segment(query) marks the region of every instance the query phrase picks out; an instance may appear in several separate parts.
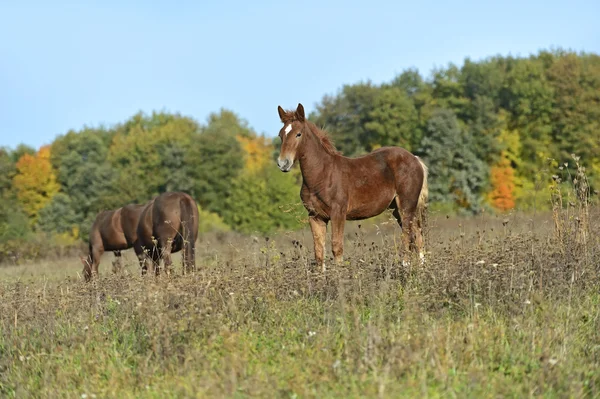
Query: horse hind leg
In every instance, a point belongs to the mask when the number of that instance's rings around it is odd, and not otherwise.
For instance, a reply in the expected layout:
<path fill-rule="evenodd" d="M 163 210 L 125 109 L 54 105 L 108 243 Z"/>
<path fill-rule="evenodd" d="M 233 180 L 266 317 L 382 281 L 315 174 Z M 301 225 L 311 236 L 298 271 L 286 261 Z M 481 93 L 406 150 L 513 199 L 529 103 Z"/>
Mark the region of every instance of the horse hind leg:
<path fill-rule="evenodd" d="M 406 240 L 405 239 L 406 233 L 405 229 L 406 230 L 403 226 L 403 218 L 401 214 L 401 205 L 400 200 L 398 196 L 396 196 L 392 202 L 390 206 L 390 207 L 393 211 L 392 213 L 396 220 L 401 230 L 402 238 L 403 250 L 409 249 L 408 248 L 405 244 Z"/>
<path fill-rule="evenodd" d="M 421 265 L 425 264 L 423 230 L 423 216 L 422 214 L 423 210 L 418 209 L 418 204 L 414 207 L 404 211 L 404 218 L 405 222 L 409 227 L 407 232 L 409 237 L 408 244 L 409 251 L 418 254 L 420 263 Z"/>
<path fill-rule="evenodd" d="M 138 254 L 138 260 L 140 264 L 141 268 L 141 276 L 145 276 L 148 272 L 149 265 L 155 268 L 155 261 L 151 254 L 146 250 L 145 250 L 140 254 Z"/>
<path fill-rule="evenodd" d="M 146 275 L 147 273 L 149 258 L 147 252 L 144 247 L 142 247 L 140 243 L 136 241 L 133 246 L 134 250 L 140 266 L 142 276 Z"/>
<path fill-rule="evenodd" d="M 147 274 L 149 258 L 143 251 L 141 254 L 137 254 L 138 261 L 141 269 L 141 273 L 142 275 L 146 275 Z"/>
<path fill-rule="evenodd" d="M 113 251 L 115 258 L 112 263 L 112 270 L 114 274 L 115 274 L 119 273 L 122 269 L 122 260 L 121 251 Z"/>
<path fill-rule="evenodd" d="M 416 217 L 416 210 L 412 207 L 404 206 L 397 195 L 392 206 L 393 210 L 393 214 L 397 221 L 401 229 L 401 235 L 403 258 L 403 264 L 405 265 L 409 264 L 409 256 L 410 252 L 415 252 L 415 247 L 418 247 L 417 241 L 422 240 L 417 234 Z"/>

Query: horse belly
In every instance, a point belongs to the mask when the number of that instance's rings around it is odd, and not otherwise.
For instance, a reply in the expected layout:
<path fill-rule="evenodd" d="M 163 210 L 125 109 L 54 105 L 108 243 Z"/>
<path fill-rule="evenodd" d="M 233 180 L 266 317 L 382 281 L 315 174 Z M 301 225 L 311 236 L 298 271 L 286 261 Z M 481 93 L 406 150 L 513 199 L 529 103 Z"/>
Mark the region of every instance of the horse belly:
<path fill-rule="evenodd" d="M 129 248 L 127 241 L 123 233 L 105 234 L 103 231 L 102 236 L 103 245 L 105 250 L 106 251 L 125 250 Z"/>
<path fill-rule="evenodd" d="M 394 189 L 381 189 L 381 187 L 373 187 L 370 189 L 354 193 L 355 195 L 350 197 L 347 214 L 347 220 L 358 220 L 367 219 L 378 215 L 388 209 L 396 194 Z"/>
<path fill-rule="evenodd" d="M 348 211 L 346 219 L 349 220 L 361 220 L 371 218 L 376 216 L 382 213 L 389 208 L 390 202 L 386 202 L 385 204 L 381 203 L 376 205 L 370 204 L 365 205 L 354 208 Z"/>

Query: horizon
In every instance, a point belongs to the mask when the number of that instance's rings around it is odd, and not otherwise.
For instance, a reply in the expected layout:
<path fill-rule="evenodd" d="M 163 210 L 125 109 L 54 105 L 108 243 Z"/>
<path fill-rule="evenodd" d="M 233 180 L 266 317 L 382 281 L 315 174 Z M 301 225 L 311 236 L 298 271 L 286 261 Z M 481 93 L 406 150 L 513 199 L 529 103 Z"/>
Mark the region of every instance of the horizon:
<path fill-rule="evenodd" d="M 184 2 L 172 7 L 165 2 L 144 6 L 138 0 L 125 4 L 113 2 L 50 6 L 38 1 L 0 6 L 0 35 L 13 38 L 0 43 L 0 49 L 6 58 L 0 65 L 0 146 L 15 149 L 20 143 L 39 148 L 71 130 L 77 131 L 85 127 L 111 127 L 124 122 L 137 113 L 167 112 L 181 114 L 204 124 L 209 115 L 223 108 L 234 112 L 259 134 L 272 138 L 281 129 L 276 107 L 293 108 L 300 102 L 310 114 L 325 95 L 335 95 L 343 86 L 369 81 L 377 85 L 391 80 L 403 71 L 414 67 L 425 79 L 429 79 L 433 70 L 451 64 L 461 66 L 466 58 L 477 62 L 496 56 L 528 57 L 543 51 L 562 50 L 595 54 L 600 52 L 600 30 L 593 19 L 600 11 L 600 4 L 584 0 L 568 3 L 535 1 L 524 4 L 513 0 L 503 4 L 483 5 L 470 0 L 457 7 L 439 2 L 429 4 L 404 4 L 382 1 L 368 7 L 337 1 L 326 4 L 310 1 L 300 6 L 268 2 L 257 3 L 248 11 L 241 2 L 200 5 Z M 296 48 L 307 48 L 306 52 L 295 53 Z"/>

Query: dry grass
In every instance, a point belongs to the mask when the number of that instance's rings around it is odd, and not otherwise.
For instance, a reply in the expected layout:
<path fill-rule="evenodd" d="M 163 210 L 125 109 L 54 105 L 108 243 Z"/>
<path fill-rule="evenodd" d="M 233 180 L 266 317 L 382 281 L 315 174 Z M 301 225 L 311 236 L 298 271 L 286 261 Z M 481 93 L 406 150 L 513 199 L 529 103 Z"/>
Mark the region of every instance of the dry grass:
<path fill-rule="evenodd" d="M 423 267 L 401 268 L 396 248 L 398 229 L 382 217 L 377 224 L 350 225 L 346 239 L 347 262 L 341 267 L 331 267 L 326 275 L 313 272 L 311 238 L 308 231 L 266 239 L 227 235 L 204 238 L 198 250 L 199 271 L 193 276 L 139 277 L 133 255 L 127 254 L 128 266 L 122 275 L 110 274 L 110 256 L 104 257 L 98 282 L 86 285 L 78 277 L 79 261 L 0 268 L 0 396 L 69 397 L 226 397 L 262 396 L 267 397 L 498 397 L 600 397 L 600 268 L 599 214 L 590 211 L 590 232 L 584 251 L 567 228 L 558 243 L 550 213 L 531 219 L 523 215 L 469 219 L 433 219 L 429 236 L 430 247 L 429 262 Z"/>

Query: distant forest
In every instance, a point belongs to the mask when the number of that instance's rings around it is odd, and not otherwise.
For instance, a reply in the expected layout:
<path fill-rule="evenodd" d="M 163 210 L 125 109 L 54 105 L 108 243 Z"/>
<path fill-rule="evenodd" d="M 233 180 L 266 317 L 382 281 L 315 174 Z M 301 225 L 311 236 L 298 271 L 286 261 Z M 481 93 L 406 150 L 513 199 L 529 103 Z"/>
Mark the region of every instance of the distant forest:
<path fill-rule="evenodd" d="M 545 189 L 558 174 L 565 182 L 572 178 L 575 158 L 584 166 L 593 192 L 600 185 L 600 55 L 557 50 L 540 52 L 527 58 L 497 56 L 476 62 L 466 59 L 462 66 L 449 65 L 424 78 L 417 70 L 407 69 L 389 82 L 378 84 L 363 82 L 346 85 L 333 95 L 325 95 L 309 118 L 327 131 L 339 150 L 346 156 L 358 156 L 382 146 L 401 146 L 422 157 L 430 168 L 430 209 L 441 212 L 474 214 L 484 209 L 501 213 L 515 209 L 547 208 L 549 195 Z M 36 149 L 23 145 L 14 149 L 0 148 L 0 254 L 9 252 L 25 241 L 68 243 L 87 239 L 88 230 L 98 211 L 136 202 L 141 203 L 164 191 L 182 190 L 191 194 L 201 207 L 201 231 L 230 229 L 244 233 L 264 233 L 300 228 L 306 216 L 299 197 L 300 179 L 298 167 L 290 174 L 280 173 L 273 160 L 279 148 L 279 141 L 258 134 L 231 110 L 222 110 L 210 115 L 205 123 L 178 114 L 158 113 L 133 115 L 130 119 L 111 127 L 93 128 L 87 127 L 58 136 L 52 144 Z M 277 119 L 276 103 L 268 111 Z"/>

